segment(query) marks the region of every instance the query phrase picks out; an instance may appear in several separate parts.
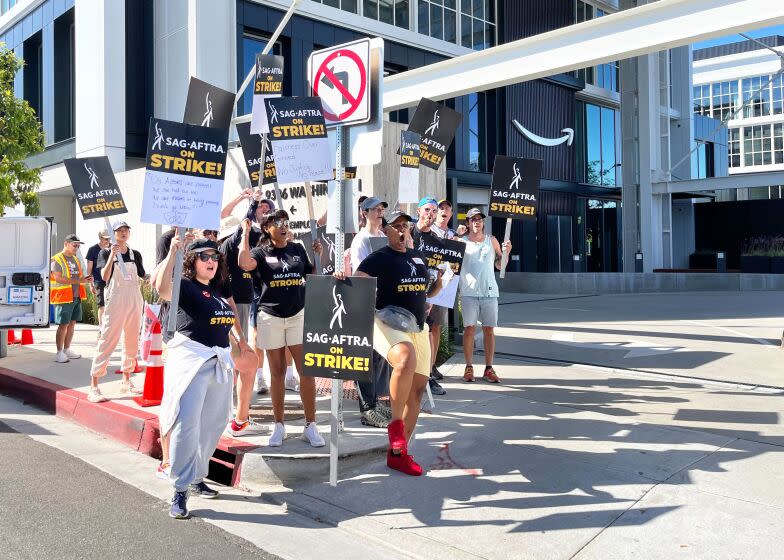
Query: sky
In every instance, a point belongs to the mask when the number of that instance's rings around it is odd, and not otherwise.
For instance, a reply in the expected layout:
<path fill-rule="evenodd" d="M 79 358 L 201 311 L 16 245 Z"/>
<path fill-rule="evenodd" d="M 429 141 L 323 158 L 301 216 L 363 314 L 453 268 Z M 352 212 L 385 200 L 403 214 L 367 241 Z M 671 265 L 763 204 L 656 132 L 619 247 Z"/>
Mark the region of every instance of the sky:
<path fill-rule="evenodd" d="M 736 34 L 727 36 L 693 44 L 693 49 L 705 48 L 745 40 L 744 38 Z M 745 33 L 751 37 L 756 38 L 773 35 L 780 35 L 784 36 L 784 25 L 780 25 L 778 26 L 768 27 Z"/>

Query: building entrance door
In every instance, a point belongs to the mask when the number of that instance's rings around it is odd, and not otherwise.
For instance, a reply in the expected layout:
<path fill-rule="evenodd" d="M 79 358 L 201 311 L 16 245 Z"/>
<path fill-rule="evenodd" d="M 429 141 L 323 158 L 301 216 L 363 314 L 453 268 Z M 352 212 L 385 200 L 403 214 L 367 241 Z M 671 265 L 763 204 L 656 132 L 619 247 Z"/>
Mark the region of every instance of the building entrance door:
<path fill-rule="evenodd" d="M 619 272 L 619 256 L 620 252 L 619 237 L 619 229 L 620 212 L 616 201 L 589 199 L 587 203 L 586 238 L 585 246 L 586 254 L 586 272 Z"/>
<path fill-rule="evenodd" d="M 547 214 L 547 268 L 548 272 L 573 272 L 572 263 L 573 246 L 572 237 L 572 223 L 573 217 L 569 215 L 557 215 Z"/>

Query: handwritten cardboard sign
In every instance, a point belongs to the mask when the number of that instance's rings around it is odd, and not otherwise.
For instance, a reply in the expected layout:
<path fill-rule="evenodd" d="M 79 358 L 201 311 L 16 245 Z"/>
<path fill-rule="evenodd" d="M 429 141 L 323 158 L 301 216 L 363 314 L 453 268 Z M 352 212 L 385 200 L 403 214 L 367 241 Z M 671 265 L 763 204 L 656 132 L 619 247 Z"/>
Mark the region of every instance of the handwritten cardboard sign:
<path fill-rule="evenodd" d="M 284 184 L 308 181 L 324 181 L 330 179 L 333 174 L 332 160 L 321 102 L 318 97 L 280 97 L 265 100 L 268 120 L 270 128 L 270 137 L 275 155 L 276 170 L 279 183 Z"/>
<path fill-rule="evenodd" d="M 149 127 L 147 159 L 141 215 L 141 222 L 207 229 L 219 229 L 228 143 L 226 130 L 185 124 L 152 118 Z"/>
<path fill-rule="evenodd" d="M 127 209 L 108 158 L 104 156 L 99 157 L 77 158 L 64 160 L 64 164 L 72 185 L 77 202 L 85 220 L 112 216 L 119 214 L 127 213 Z"/>

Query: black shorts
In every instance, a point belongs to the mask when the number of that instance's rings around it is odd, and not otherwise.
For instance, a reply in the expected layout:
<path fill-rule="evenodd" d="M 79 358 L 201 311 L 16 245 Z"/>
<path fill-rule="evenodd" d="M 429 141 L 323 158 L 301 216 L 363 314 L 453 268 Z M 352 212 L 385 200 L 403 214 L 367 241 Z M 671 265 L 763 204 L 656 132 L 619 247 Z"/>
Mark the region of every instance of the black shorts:
<path fill-rule="evenodd" d="M 105 288 L 105 284 L 99 285 L 97 284 L 94 286 L 95 290 L 95 295 L 97 307 L 105 307 L 105 297 L 104 292 Z"/>

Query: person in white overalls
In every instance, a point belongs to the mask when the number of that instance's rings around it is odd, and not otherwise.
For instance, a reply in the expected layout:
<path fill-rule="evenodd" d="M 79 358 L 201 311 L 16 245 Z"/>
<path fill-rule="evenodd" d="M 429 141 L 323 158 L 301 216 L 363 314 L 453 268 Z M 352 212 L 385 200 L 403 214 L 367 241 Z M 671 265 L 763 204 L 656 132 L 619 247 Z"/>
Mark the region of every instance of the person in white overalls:
<path fill-rule="evenodd" d="M 113 353 L 122 336 L 123 342 L 122 381 L 121 394 L 142 392 L 134 385 L 130 377 L 136 368 L 139 339 L 143 310 L 143 300 L 138 279 L 146 277 L 141 255 L 126 244 L 130 234 L 130 228 L 126 222 L 118 221 L 113 226 L 117 242 L 109 248 L 101 251 L 95 264 L 101 268 L 101 275 L 106 283 L 105 292 L 105 306 L 100 335 L 91 368 L 91 384 L 87 398 L 91 402 L 101 402 L 106 400 L 98 388 L 98 380 L 105 375 Z M 116 261 L 119 255 L 124 260 L 126 276 L 124 277 Z"/>

